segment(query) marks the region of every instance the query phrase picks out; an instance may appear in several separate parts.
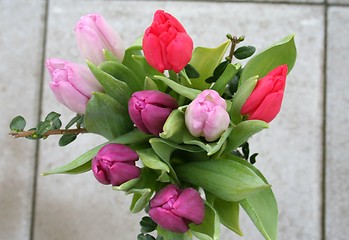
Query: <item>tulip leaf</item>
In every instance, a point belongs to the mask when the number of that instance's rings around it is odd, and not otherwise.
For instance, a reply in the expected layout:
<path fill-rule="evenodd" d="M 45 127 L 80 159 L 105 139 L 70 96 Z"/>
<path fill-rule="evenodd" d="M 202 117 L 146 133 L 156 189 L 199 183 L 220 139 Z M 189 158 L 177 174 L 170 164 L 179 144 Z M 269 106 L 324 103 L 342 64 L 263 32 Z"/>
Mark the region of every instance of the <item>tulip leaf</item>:
<path fill-rule="evenodd" d="M 131 93 L 142 90 L 143 89 L 143 85 L 144 79 L 142 79 L 138 78 L 136 74 L 131 70 L 127 67 L 120 63 L 113 61 L 105 61 L 107 62 L 102 62 L 99 66 L 100 69 L 114 77 L 116 79 L 125 82 L 129 88 L 131 92 Z"/>
<path fill-rule="evenodd" d="M 144 90 L 159 90 L 157 84 L 151 79 L 152 78 L 146 77 L 144 83 Z"/>
<path fill-rule="evenodd" d="M 170 231 L 167 230 L 162 228 L 158 225 L 157 230 L 158 236 L 162 236 L 163 238 L 163 240 L 192 240 L 192 237 L 189 231 L 188 231 L 185 233 L 177 233 Z"/>
<path fill-rule="evenodd" d="M 137 179 L 132 179 L 118 186 L 113 186 L 112 189 L 118 191 L 123 191 L 127 192 L 129 191 L 138 183 L 139 179 L 140 178 L 135 178 Z"/>
<path fill-rule="evenodd" d="M 153 192 L 150 188 L 136 189 L 132 189 L 128 191 L 129 194 L 134 193 L 132 201 L 130 208 L 130 211 L 133 213 L 137 213 L 143 210 L 147 205 L 153 193 Z"/>
<path fill-rule="evenodd" d="M 269 127 L 268 123 L 265 122 L 260 120 L 248 120 L 240 123 L 233 128 L 227 140 L 227 145 L 225 151 L 227 153 L 232 151 L 240 146 L 247 141 L 250 137 L 264 129 Z"/>
<path fill-rule="evenodd" d="M 265 189 L 271 187 L 263 181 L 255 172 L 246 166 L 235 161 L 224 159 L 219 160 L 201 162 L 192 162 L 176 166 L 175 169 L 177 175 L 180 180 L 198 186 L 220 198 L 227 201 L 239 201 L 247 197 L 257 193 Z"/>
<path fill-rule="evenodd" d="M 201 240 L 219 240 L 220 238 L 220 220 L 216 211 L 209 203 L 205 202 L 205 216 L 203 221 L 200 225 L 190 224 L 190 232 L 197 238 Z"/>
<path fill-rule="evenodd" d="M 264 237 L 268 240 L 277 240 L 278 216 L 278 209 L 276 200 L 271 188 L 259 192 L 240 201 L 240 204 L 244 210 L 249 216 L 255 225 Z M 244 160 L 240 158 L 234 157 L 234 161 L 238 162 L 248 167 L 252 170 L 267 184 L 269 184 L 260 171 L 251 164 Z"/>
<path fill-rule="evenodd" d="M 69 163 L 65 165 L 46 172 L 42 173 L 42 175 L 60 174 L 77 174 L 85 172 L 91 170 L 91 160 L 98 152 L 103 146 L 109 143 L 116 143 L 128 145 L 129 144 L 134 144 L 146 141 L 148 140 L 150 136 L 145 134 L 137 129 L 129 132 L 110 141 L 97 146 L 88 151 L 80 156 Z"/>
<path fill-rule="evenodd" d="M 145 149 L 143 150 L 137 150 L 137 152 L 141 160 L 146 167 L 156 170 L 162 170 L 160 171 L 170 172 L 169 166 L 165 164 L 156 154 L 153 149 Z"/>
<path fill-rule="evenodd" d="M 249 79 L 245 81 L 242 82 L 234 96 L 234 97 L 232 101 L 232 105 L 230 109 L 230 115 L 231 121 L 235 124 L 237 124 L 241 122 L 242 118 L 241 113 L 241 109 L 244 104 L 254 89 L 257 83 L 258 76 L 254 76 Z"/>
<path fill-rule="evenodd" d="M 240 70 L 241 66 L 240 64 L 234 64 L 236 65 L 230 64 L 228 64 L 222 74 L 214 84 L 211 89 L 216 91 L 221 95 L 223 94 L 225 90 L 227 85 L 234 77 L 238 72 Z"/>
<path fill-rule="evenodd" d="M 185 116 L 183 112 L 177 109 L 173 111 L 172 111 L 168 118 L 167 119 L 163 127 L 163 131 L 164 132 L 160 133 L 160 137 L 164 139 L 168 139 L 173 142 L 178 143 L 183 143 L 183 136 L 186 135 L 190 134 L 188 130 L 187 129 L 185 122 Z"/>
<path fill-rule="evenodd" d="M 87 62 L 87 63 L 91 71 L 103 87 L 106 94 L 110 96 L 116 100 L 121 106 L 122 107 L 127 109 L 127 107 L 128 101 L 130 97 L 130 90 L 126 83 L 114 78 L 113 76 L 103 71 L 92 63 L 88 61 Z"/>
<path fill-rule="evenodd" d="M 186 87 L 168 78 L 163 76 L 154 76 L 155 78 L 163 82 L 169 87 L 179 94 L 191 100 L 193 100 L 195 99 L 197 95 L 201 93 L 201 91 L 192 88 Z"/>
<path fill-rule="evenodd" d="M 191 78 L 192 85 L 190 86 L 196 89 L 203 90 L 209 88 L 210 84 L 206 83 L 205 81 L 208 77 L 212 76 L 215 69 L 221 62 L 230 44 L 230 39 L 216 48 L 210 48 L 198 47 L 194 49 L 193 53 L 192 58 L 189 64 L 193 66 L 200 75 L 198 78 Z"/>
<path fill-rule="evenodd" d="M 238 234 L 238 235 L 243 236 L 243 234 L 240 228 L 239 223 L 239 203 L 237 202 L 228 201 L 221 199 L 217 197 L 214 197 L 214 201 L 213 206 L 216 211 L 218 214 L 221 223 L 231 230 Z"/>
<path fill-rule="evenodd" d="M 251 56 L 255 53 L 256 49 L 254 46 L 243 46 L 241 47 L 240 47 L 234 51 L 234 56 L 238 59 L 240 60 L 245 59 Z"/>
<path fill-rule="evenodd" d="M 294 65 L 296 60 L 297 52 L 294 40 L 294 33 L 280 40 L 258 54 L 256 55 L 247 62 L 242 72 L 240 80 L 242 82 L 254 76 L 258 75 L 259 77 L 263 77 L 269 73 L 272 70 L 280 65 L 287 64 L 289 73 L 291 71 Z"/>

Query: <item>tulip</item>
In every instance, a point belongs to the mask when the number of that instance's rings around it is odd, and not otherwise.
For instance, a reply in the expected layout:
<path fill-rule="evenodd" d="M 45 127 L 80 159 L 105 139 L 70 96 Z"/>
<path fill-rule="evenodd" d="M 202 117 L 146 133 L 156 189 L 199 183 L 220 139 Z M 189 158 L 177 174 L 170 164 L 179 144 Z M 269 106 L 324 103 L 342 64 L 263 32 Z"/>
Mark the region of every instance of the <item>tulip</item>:
<path fill-rule="evenodd" d="M 105 20 L 102 15 L 96 14 L 89 14 L 81 18 L 76 25 L 75 29 L 77 44 L 83 57 L 88 60 L 97 65 L 106 60 L 104 59 L 103 49 L 106 49 L 113 53 L 118 60 L 122 61 L 124 54 L 125 49 L 124 49 L 122 41 L 119 35 Z"/>
<path fill-rule="evenodd" d="M 185 122 L 188 129 L 191 134 L 196 137 L 203 136 L 208 141 L 213 141 L 219 138 L 222 134 L 228 127 L 230 122 L 230 117 L 226 110 L 227 106 L 225 101 L 216 91 L 212 90 L 205 90 L 199 94 L 188 106 L 185 113 Z"/>
<path fill-rule="evenodd" d="M 48 70 L 51 77 L 51 81 L 49 85 L 55 96 L 58 101 L 73 111 L 80 114 L 84 114 L 86 110 L 86 106 L 88 101 L 91 97 L 93 92 L 100 91 L 104 90 L 102 87 L 90 71 L 86 66 L 74 63 L 59 59 L 46 59 L 46 66 Z"/>
<path fill-rule="evenodd" d="M 281 65 L 274 69 L 270 72 L 264 77 L 258 80 L 257 84 L 255 88 L 244 104 L 241 109 L 241 115 L 247 115 L 249 120 L 262 120 L 268 123 L 273 120 L 280 111 L 286 82 L 286 78 L 288 71 L 287 65 Z"/>
<path fill-rule="evenodd" d="M 175 99 L 169 95 L 159 91 L 151 90 L 145 90 L 133 93 L 129 101 L 128 105 L 128 109 L 130 117 L 134 124 L 142 131 L 148 134 L 152 134 L 158 136 L 163 130 L 163 126 L 171 112 L 178 107 L 178 105 Z"/>
<path fill-rule="evenodd" d="M 161 10 L 155 12 L 153 21 L 150 27 L 146 29 L 143 39 L 143 49 L 145 58 L 150 65 L 160 72 L 164 72 L 164 70 L 172 70 L 178 73 L 187 65 L 191 58 L 193 49 L 193 42 L 189 35 L 186 32 L 184 28 L 178 20 L 171 15 Z"/>
<path fill-rule="evenodd" d="M 192 188 L 187 188 L 181 191 L 176 185 L 171 184 L 162 189 L 159 193 L 158 192 L 150 202 L 150 207 L 149 214 L 152 219 L 161 227 L 170 231 L 175 232 L 183 233 L 187 232 L 189 228 L 188 225 L 192 222 L 196 224 L 201 224 L 204 218 L 205 210 L 204 203 L 200 195 L 196 190 Z"/>
<path fill-rule="evenodd" d="M 118 186 L 132 179 L 139 177 L 140 173 L 140 169 L 135 165 L 135 161 L 139 160 L 138 154 L 133 150 L 127 146 L 120 144 L 107 144 L 99 150 L 97 154 L 92 160 L 92 170 L 95 177 L 99 182 L 106 185 L 111 184 L 114 186 Z"/>

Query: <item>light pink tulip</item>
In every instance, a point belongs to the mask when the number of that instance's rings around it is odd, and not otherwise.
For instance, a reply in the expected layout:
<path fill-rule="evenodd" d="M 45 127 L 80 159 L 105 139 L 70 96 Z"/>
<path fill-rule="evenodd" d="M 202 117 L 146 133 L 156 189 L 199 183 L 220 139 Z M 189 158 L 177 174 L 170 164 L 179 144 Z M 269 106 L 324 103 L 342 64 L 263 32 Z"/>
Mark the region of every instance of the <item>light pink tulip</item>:
<path fill-rule="evenodd" d="M 49 85 L 57 100 L 71 110 L 75 112 L 80 114 L 84 114 L 86 110 L 86 106 L 88 101 L 91 97 L 93 92 L 102 91 L 103 89 L 102 87 L 90 71 L 86 66 L 74 63 L 59 59 L 46 59 L 46 66 L 48 70 L 51 77 L 51 81 Z"/>
<path fill-rule="evenodd" d="M 205 90 L 199 94 L 188 106 L 185 113 L 185 122 L 187 127 L 189 131 L 193 136 L 198 137 L 203 136 L 208 141 L 213 141 L 219 138 L 222 134 L 228 127 L 230 122 L 230 117 L 226 110 L 227 106 L 225 101 L 216 91 L 212 90 Z"/>
<path fill-rule="evenodd" d="M 118 186 L 132 179 L 139 177 L 140 173 L 140 169 L 135 165 L 135 161 L 139 160 L 138 154 L 128 146 L 120 144 L 107 144 L 99 150 L 99 151 L 92 161 L 92 170 L 96 179 L 101 183 L 106 185 L 111 184 L 114 186 Z"/>
<path fill-rule="evenodd" d="M 189 227 L 188 228 L 189 223 L 201 224 L 204 218 L 205 210 L 204 203 L 199 193 L 195 189 L 191 188 L 187 188 L 183 190 L 179 189 L 176 185 L 171 184 L 162 189 L 159 193 L 158 192 L 150 202 L 150 207 L 149 214 L 152 219 L 159 225 L 163 228 L 169 230 L 173 232 L 179 232 L 183 233 L 188 231 Z"/>
<path fill-rule="evenodd" d="M 106 60 L 105 59 L 103 53 L 103 49 L 107 49 L 115 55 L 119 61 L 122 61 L 124 54 L 125 49 L 123 45 L 122 41 L 119 35 L 105 20 L 102 15 L 96 14 L 89 14 L 81 18 L 76 25 L 75 29 L 77 44 L 83 57 L 88 60 L 97 65 Z"/>
<path fill-rule="evenodd" d="M 281 65 L 270 72 L 264 77 L 258 80 L 257 84 L 255 88 L 249 97 L 244 104 L 241 109 L 241 115 L 247 115 L 249 120 L 262 120 L 268 123 L 274 119 L 280 111 L 286 82 L 286 78 L 288 70 L 287 65 Z"/>

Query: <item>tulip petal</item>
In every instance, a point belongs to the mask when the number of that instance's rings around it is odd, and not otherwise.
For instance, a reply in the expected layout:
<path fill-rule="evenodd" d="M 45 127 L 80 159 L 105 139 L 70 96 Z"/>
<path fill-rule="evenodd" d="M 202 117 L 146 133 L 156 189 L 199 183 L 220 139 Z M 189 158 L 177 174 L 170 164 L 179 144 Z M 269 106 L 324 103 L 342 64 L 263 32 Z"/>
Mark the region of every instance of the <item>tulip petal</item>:
<path fill-rule="evenodd" d="M 191 58 L 193 49 L 193 42 L 189 35 L 185 33 L 178 33 L 175 39 L 172 40 L 168 45 L 166 49 L 166 58 L 171 65 L 171 69 L 172 69 L 177 73 L 181 71 L 189 62 Z"/>
<path fill-rule="evenodd" d="M 114 186 L 118 186 L 125 182 L 135 178 L 138 178 L 140 174 L 140 169 L 136 166 L 125 163 L 118 162 L 114 162 L 112 166 L 110 167 L 108 176 L 109 174 L 110 183 Z"/>
<path fill-rule="evenodd" d="M 132 121 L 137 127 L 139 129 L 145 133 L 147 134 L 151 134 L 151 133 L 147 128 L 143 122 L 142 116 L 140 111 L 137 107 L 139 100 L 139 99 L 135 97 L 131 97 L 128 104 L 128 112 Z"/>
<path fill-rule="evenodd" d="M 152 208 L 159 207 L 163 205 L 171 199 L 177 199 L 179 194 L 178 188 L 173 184 L 169 184 L 171 185 L 168 185 L 156 194 L 152 200 L 150 201 L 150 205 Z"/>
<path fill-rule="evenodd" d="M 147 60 L 148 63 L 153 67 L 160 72 L 164 72 L 165 68 L 164 62 L 163 61 L 163 57 L 162 50 L 159 38 L 150 32 L 152 27 L 149 27 L 146 31 L 143 38 L 143 44 L 142 42 L 144 55 Z"/>
<path fill-rule="evenodd" d="M 132 149 L 131 148 L 121 144 L 110 143 L 105 146 L 99 150 L 98 154 L 96 155 L 99 159 L 100 158 L 106 159 L 110 161 L 117 159 L 118 163 L 119 162 L 137 161 L 139 158 L 137 153 Z"/>
<path fill-rule="evenodd" d="M 153 208 L 149 210 L 149 214 L 152 219 L 159 225 L 163 228 L 169 230 L 173 232 L 178 232 L 183 233 L 187 232 L 189 228 L 188 227 L 182 218 L 177 216 L 169 211 L 159 207 L 157 208 Z"/>
<path fill-rule="evenodd" d="M 173 110 L 174 109 L 159 107 L 154 105 L 148 104 L 147 104 L 145 108 L 141 112 L 142 119 L 144 124 L 147 128 L 150 133 L 156 136 L 160 135 L 158 134 L 162 132 L 163 132 L 163 127 L 168 117 Z"/>
<path fill-rule="evenodd" d="M 279 91 L 279 92 L 272 93 L 267 96 L 253 114 L 249 116 L 249 119 L 252 120 L 256 119 L 257 120 L 262 120 L 268 123 L 274 119 L 279 112 L 280 111 L 283 97 L 283 91 Z"/>
<path fill-rule="evenodd" d="M 171 212 L 178 216 L 184 217 L 184 218 L 188 219 L 196 224 L 201 224 L 204 218 L 205 212 L 204 202 L 203 201 L 199 193 L 195 189 L 191 188 L 185 188 L 173 205 L 173 208 Z"/>
<path fill-rule="evenodd" d="M 219 138 L 222 134 L 228 127 L 230 122 L 230 118 L 229 115 L 225 109 L 220 106 L 217 106 L 210 112 L 203 129 L 203 134 L 206 140 L 210 142 L 215 140 Z"/>
<path fill-rule="evenodd" d="M 93 158 L 92 161 L 92 171 L 96 179 L 101 183 L 106 185 L 110 184 L 110 180 L 107 177 L 104 172 L 100 167 L 100 166 L 99 162 L 97 158 Z"/>

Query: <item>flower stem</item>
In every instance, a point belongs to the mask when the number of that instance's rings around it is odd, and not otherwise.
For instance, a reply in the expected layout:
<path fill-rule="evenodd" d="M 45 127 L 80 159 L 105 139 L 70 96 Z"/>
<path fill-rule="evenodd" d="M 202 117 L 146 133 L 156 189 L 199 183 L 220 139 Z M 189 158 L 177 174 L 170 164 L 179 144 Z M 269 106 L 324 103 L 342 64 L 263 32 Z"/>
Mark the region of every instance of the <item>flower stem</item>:
<path fill-rule="evenodd" d="M 231 42 L 231 46 L 229 56 L 225 59 L 231 63 L 233 58 L 236 46 L 238 44 L 244 40 L 244 36 L 239 37 L 239 38 L 235 36 L 230 35 L 232 34 L 227 34 L 227 36 L 226 36 Z"/>
<path fill-rule="evenodd" d="M 47 137 L 51 135 L 55 135 L 72 134 L 88 133 L 87 129 L 83 128 L 79 128 L 77 129 L 60 129 L 50 130 L 44 133 L 43 136 L 46 137 Z M 33 130 L 28 130 L 30 131 L 16 132 L 11 132 L 8 134 L 14 137 L 14 138 L 29 137 L 33 135 L 37 131 Z"/>

